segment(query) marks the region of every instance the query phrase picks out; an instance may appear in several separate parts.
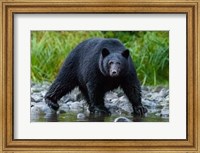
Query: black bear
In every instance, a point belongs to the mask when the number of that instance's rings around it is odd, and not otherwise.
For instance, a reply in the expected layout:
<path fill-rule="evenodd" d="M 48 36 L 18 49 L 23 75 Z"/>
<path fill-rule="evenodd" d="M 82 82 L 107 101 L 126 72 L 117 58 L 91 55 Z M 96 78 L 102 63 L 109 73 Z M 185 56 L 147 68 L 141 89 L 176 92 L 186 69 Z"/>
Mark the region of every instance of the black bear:
<path fill-rule="evenodd" d="M 138 115 L 142 116 L 148 111 L 142 106 L 141 99 L 141 93 L 140 84 L 131 58 L 129 54 L 129 50 L 125 48 L 123 44 L 117 39 L 92 38 L 84 41 L 77 46 L 69 55 L 65 61 L 57 77 L 49 89 L 45 96 L 45 100 L 49 107 L 55 110 L 59 108 L 57 101 L 62 97 L 73 89 L 78 86 L 80 90 L 84 96 L 89 106 L 90 114 L 95 114 L 106 115 L 110 114 L 109 110 L 104 106 L 104 96 L 106 92 L 112 90 L 116 88 L 121 87 L 131 103 L 134 111 L 134 115 Z"/>

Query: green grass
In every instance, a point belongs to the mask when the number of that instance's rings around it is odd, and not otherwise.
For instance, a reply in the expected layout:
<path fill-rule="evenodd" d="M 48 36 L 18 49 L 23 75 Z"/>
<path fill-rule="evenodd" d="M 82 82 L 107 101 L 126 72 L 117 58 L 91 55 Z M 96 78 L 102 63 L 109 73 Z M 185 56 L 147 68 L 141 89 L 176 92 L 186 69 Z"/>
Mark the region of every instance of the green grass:
<path fill-rule="evenodd" d="M 121 40 L 124 44 L 131 52 L 131 56 L 135 64 L 138 76 L 140 80 L 143 85 L 168 85 L 169 79 L 169 31 L 139 31 L 141 32 L 129 31 L 124 32 L 122 31 L 75 31 L 31 31 L 31 77 L 32 81 L 37 82 L 47 81 L 50 82 L 54 80 L 64 60 L 68 55 L 71 51 L 74 48 L 81 42 L 86 39 L 95 37 L 106 38 L 117 38 Z"/>

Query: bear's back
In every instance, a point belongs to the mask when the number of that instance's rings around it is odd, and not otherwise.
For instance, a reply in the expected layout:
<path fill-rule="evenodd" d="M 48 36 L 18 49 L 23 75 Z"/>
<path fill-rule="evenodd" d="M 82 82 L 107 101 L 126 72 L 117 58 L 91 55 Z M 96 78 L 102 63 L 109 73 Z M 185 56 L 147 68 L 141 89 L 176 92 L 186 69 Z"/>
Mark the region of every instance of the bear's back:
<path fill-rule="evenodd" d="M 79 44 L 76 48 L 76 52 L 80 52 L 77 54 L 80 55 L 81 59 L 82 58 L 88 57 L 87 58 L 91 56 L 95 56 L 95 54 L 96 54 L 100 55 L 103 48 L 107 48 L 110 52 L 120 52 L 125 50 L 125 48 L 123 44 L 117 39 L 111 38 L 93 38 L 86 40 Z"/>

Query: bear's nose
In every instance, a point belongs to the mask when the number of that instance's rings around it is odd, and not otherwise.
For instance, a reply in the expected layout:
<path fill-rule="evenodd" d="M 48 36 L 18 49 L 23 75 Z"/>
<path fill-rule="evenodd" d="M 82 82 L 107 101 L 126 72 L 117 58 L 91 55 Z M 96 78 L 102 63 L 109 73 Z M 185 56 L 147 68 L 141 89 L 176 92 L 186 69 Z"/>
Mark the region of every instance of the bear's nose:
<path fill-rule="evenodd" d="M 111 72 L 111 76 L 117 76 L 118 75 L 116 70 L 114 70 Z"/>
<path fill-rule="evenodd" d="M 114 75 L 118 73 L 115 71 L 112 72 L 113 76 Z"/>

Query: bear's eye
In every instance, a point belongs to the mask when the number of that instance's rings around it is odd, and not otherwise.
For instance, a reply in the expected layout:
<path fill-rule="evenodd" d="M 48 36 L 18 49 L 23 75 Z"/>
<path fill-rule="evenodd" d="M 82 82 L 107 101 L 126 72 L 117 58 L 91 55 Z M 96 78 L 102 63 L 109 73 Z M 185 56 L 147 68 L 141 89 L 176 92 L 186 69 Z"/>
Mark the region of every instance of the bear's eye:
<path fill-rule="evenodd" d="M 112 65 L 113 63 L 113 61 L 111 61 L 107 64 Z"/>
<path fill-rule="evenodd" d="M 115 63 L 118 65 L 120 65 L 120 62 Z"/>

